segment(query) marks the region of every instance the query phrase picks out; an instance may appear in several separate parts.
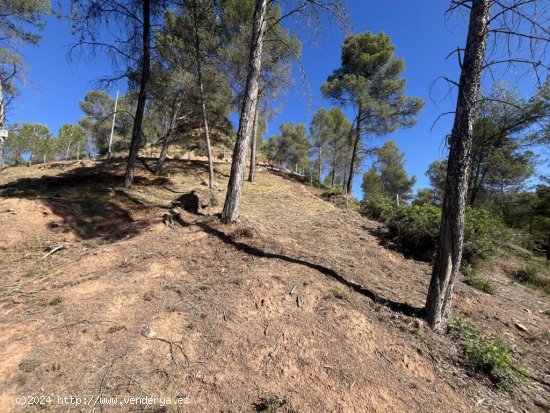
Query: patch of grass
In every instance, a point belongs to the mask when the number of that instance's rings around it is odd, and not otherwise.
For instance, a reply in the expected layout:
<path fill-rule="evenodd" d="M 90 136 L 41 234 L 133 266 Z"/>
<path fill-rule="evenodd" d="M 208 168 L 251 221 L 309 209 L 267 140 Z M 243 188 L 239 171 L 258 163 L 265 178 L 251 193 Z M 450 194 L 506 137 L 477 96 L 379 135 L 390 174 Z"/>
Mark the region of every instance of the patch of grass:
<path fill-rule="evenodd" d="M 25 372 L 28 373 L 32 372 L 41 365 L 41 360 L 35 357 L 30 357 L 25 359 L 18 366 L 20 370 Z"/>
<path fill-rule="evenodd" d="M 471 368 L 476 372 L 487 375 L 498 387 L 506 389 L 512 385 L 521 382 L 526 376 L 514 360 L 512 350 L 509 345 L 500 338 L 496 336 L 484 334 L 466 318 L 458 318 L 451 320 L 448 326 L 448 330 L 452 338 L 459 341 L 463 346 L 464 356 Z"/>
<path fill-rule="evenodd" d="M 125 328 L 127 327 L 120 325 L 113 325 L 115 326 L 111 326 L 107 331 L 107 334 L 111 334 L 119 331 L 127 329 Z"/>
<path fill-rule="evenodd" d="M 330 295 L 331 297 L 342 300 L 347 300 L 349 295 L 347 292 L 337 287 L 336 287 L 331 290 Z"/>
<path fill-rule="evenodd" d="M 41 268 L 37 266 L 33 266 L 26 270 L 25 276 L 30 277 L 35 276 L 40 274 L 41 270 Z"/>
<path fill-rule="evenodd" d="M 262 397 L 258 402 L 254 404 L 254 406 L 257 412 L 266 413 L 276 413 L 280 407 L 284 406 L 287 402 L 287 400 L 276 395 L 271 395 L 266 397 Z"/>
<path fill-rule="evenodd" d="M 56 306 L 60 304 L 64 301 L 63 297 L 59 296 L 54 297 L 49 303 L 50 306 Z"/>
<path fill-rule="evenodd" d="M 539 262 L 531 261 L 526 264 L 520 269 L 513 273 L 514 278 L 521 283 L 542 291 L 546 294 L 550 294 L 550 280 L 542 275 L 544 268 L 545 264 L 541 265 Z"/>
<path fill-rule="evenodd" d="M 464 282 L 468 285 L 480 291 L 484 292 L 488 294 L 492 294 L 496 291 L 490 280 L 485 278 L 477 276 L 471 266 L 467 266 L 463 271 L 465 275 L 465 279 Z"/>

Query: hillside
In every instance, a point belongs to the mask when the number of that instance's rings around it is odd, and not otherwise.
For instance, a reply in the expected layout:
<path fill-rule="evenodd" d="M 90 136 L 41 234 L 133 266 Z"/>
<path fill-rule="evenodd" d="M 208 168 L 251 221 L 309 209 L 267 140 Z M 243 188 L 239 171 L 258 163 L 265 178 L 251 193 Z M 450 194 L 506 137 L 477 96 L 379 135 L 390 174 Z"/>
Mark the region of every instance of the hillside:
<path fill-rule="evenodd" d="M 172 205 L 208 178 L 205 162 L 169 160 L 163 177 L 155 177 L 140 163 L 132 190 L 119 189 L 124 162 L 87 161 L 63 163 L 5 169 L 0 176 L 1 275 L 0 402 L 3 411 L 35 411 L 10 404 L 13 395 L 56 395 L 49 411 L 76 411 L 75 406 L 57 404 L 57 396 L 105 397 L 118 396 L 188 397 L 188 406 L 101 406 L 101 411 L 264 412 L 279 404 L 279 412 L 399 412 L 548 411 L 550 363 L 550 300 L 540 292 L 512 282 L 496 264 L 486 272 L 497 291 L 490 296 L 461 283 L 457 284 L 455 315 L 467 315 L 481 330 L 499 335 L 513 346 L 515 358 L 539 381 L 505 391 L 495 387 L 483 375 L 474 374 L 464 361 L 459 345 L 448 336 L 433 334 L 414 313 L 423 306 L 431 267 L 383 246 L 377 235 L 379 224 L 320 199 L 321 192 L 286 175 L 259 168 L 257 182 L 245 185 L 240 223 L 223 227 L 214 215 L 221 210 L 230 164 L 216 163 L 219 205 L 198 215 L 182 209 L 171 226 L 163 218 Z"/>

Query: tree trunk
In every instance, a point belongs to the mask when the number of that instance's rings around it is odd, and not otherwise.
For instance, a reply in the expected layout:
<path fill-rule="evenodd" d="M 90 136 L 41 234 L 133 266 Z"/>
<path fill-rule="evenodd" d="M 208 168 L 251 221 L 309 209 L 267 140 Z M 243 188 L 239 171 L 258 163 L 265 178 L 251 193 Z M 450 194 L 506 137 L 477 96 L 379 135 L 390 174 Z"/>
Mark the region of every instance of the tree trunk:
<path fill-rule="evenodd" d="M 158 160 L 155 169 L 155 175 L 160 175 L 162 170 L 163 165 L 166 159 L 169 146 L 172 140 L 173 134 L 176 124 L 177 115 L 179 110 L 179 104 L 174 112 L 170 125 L 166 133 Z"/>
<path fill-rule="evenodd" d="M 355 171 L 354 170 L 357 154 L 358 147 L 361 137 L 360 127 L 361 117 L 361 108 L 359 108 L 357 119 L 356 131 L 356 135 L 353 144 L 352 156 L 351 158 L 348 179 L 346 185 L 347 189 L 347 193 L 351 193 L 352 189 L 353 179 Z"/>
<path fill-rule="evenodd" d="M 319 146 L 319 156 L 318 163 L 319 161 L 318 168 L 318 182 L 321 182 L 322 168 L 321 164 L 322 160 L 322 148 L 323 147 Z"/>
<path fill-rule="evenodd" d="M 198 78 L 200 95 L 202 118 L 203 116 L 203 123 L 205 131 L 205 138 L 206 142 L 209 171 L 209 188 L 214 189 L 214 171 L 210 138 L 204 94 L 200 53 L 200 40 L 198 32 L 198 25 L 197 18 L 198 20 L 197 7 L 197 0 L 193 0 L 194 27 L 195 45 L 195 54 Z"/>
<path fill-rule="evenodd" d="M 248 149 L 249 141 L 253 132 L 254 110 L 257 103 L 259 87 L 259 81 L 261 68 L 263 40 L 264 36 L 267 11 L 267 6 L 268 0 L 256 0 L 253 29 L 249 58 L 249 63 L 246 86 L 240 118 L 236 144 L 234 149 L 231 170 L 225 202 L 221 218 L 222 223 L 234 222 L 239 216 L 239 212 L 244 176 L 244 170 L 246 166 L 246 157 Z"/>
<path fill-rule="evenodd" d="M 141 73 L 140 86 L 133 126 L 128 159 L 124 180 L 124 187 L 128 188 L 132 185 L 134 177 L 134 170 L 141 142 L 141 132 L 147 96 L 147 91 L 150 79 L 151 33 L 150 8 L 150 0 L 143 0 L 143 26 L 142 41 L 143 53 L 141 65 Z"/>
<path fill-rule="evenodd" d="M 336 153 L 333 158 L 332 168 L 331 175 L 331 189 L 334 188 L 335 181 L 336 161 Z"/>
<path fill-rule="evenodd" d="M 258 96 L 254 117 L 253 131 L 253 135 L 251 141 L 251 155 L 249 172 L 248 181 L 250 182 L 254 182 L 255 176 L 256 155 L 257 143 L 258 120 L 259 114 L 259 104 L 260 96 Z"/>
<path fill-rule="evenodd" d="M 472 130 L 476 104 L 479 95 L 480 79 L 488 35 L 492 0 L 472 0 L 468 34 L 459 84 L 455 116 L 450 143 L 445 193 L 443 203 L 438 247 L 425 307 L 428 324 L 436 331 L 443 332 L 445 321 L 450 314 L 454 287 L 459 271 L 461 262 L 464 231 L 464 218 L 472 142 Z"/>
<path fill-rule="evenodd" d="M 5 106 L 3 88 L 3 84 L 0 78 L 0 130 L 5 129 Z M 6 139 L 5 137 L 0 137 L 0 171 L 5 168 L 4 161 L 4 151 Z"/>

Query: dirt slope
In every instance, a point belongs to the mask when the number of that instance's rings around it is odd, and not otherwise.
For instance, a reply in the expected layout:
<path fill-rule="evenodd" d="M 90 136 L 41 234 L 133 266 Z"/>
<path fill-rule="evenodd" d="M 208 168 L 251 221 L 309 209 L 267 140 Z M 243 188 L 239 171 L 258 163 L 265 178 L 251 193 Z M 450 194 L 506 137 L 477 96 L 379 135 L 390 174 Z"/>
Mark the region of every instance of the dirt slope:
<path fill-rule="evenodd" d="M 320 199 L 316 189 L 260 168 L 256 184 L 246 183 L 240 223 L 222 227 L 214 215 L 221 205 L 201 216 L 183 211 L 177 226 L 164 225 L 162 218 L 173 201 L 200 184 L 207 174 L 202 162 L 169 161 L 165 177 L 157 178 L 141 167 L 133 190 L 118 189 L 123 164 L 86 161 L 66 166 L 53 164 L 28 168 L 9 168 L 0 175 L 0 226 L 3 240 L 0 249 L 0 350 L 0 411 L 35 411 L 38 407 L 16 407 L 11 402 L 12 395 L 55 395 L 48 411 L 93 411 L 94 406 L 59 405 L 57 396 L 119 397 L 117 406 L 95 404 L 96 411 L 262 412 L 262 398 L 281 399 L 280 412 L 399 412 L 546 411 L 549 387 L 498 391 L 482 377 L 472 376 L 461 360 L 459 348 L 447 337 L 432 334 L 413 314 L 423 303 L 431 268 L 381 246 L 374 232 L 378 225 L 351 211 L 341 210 Z M 497 272 L 490 275 L 499 288 L 492 297 L 460 284 L 457 293 L 457 314 L 468 313 L 481 328 L 501 334 L 516 346 L 516 355 L 541 378 L 548 377 L 549 301 L 520 285 L 511 285 L 504 275 Z M 190 404 L 174 406 L 124 404 L 122 396 L 187 397 Z M 225 189 L 229 164 L 216 164 L 218 188 Z M 519 331 L 514 324 L 520 322 L 528 331 Z M 63 247 L 46 257 L 54 247 Z"/>

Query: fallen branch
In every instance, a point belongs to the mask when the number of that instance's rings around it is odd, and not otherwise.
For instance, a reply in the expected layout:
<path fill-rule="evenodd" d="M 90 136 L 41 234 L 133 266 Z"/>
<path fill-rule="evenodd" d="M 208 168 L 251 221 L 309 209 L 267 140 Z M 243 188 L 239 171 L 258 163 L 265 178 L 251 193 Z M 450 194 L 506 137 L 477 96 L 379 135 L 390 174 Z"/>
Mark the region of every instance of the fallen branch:
<path fill-rule="evenodd" d="M 66 248 L 66 246 L 64 245 L 59 245 L 57 246 L 52 248 L 48 253 L 43 256 L 43 258 L 46 258 L 51 255 L 61 250 Z"/>

